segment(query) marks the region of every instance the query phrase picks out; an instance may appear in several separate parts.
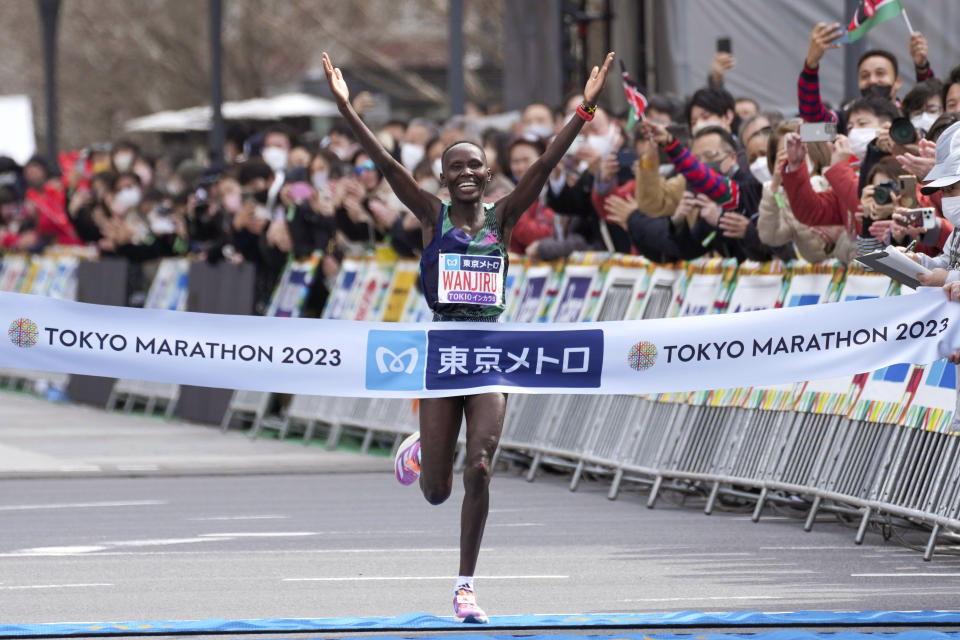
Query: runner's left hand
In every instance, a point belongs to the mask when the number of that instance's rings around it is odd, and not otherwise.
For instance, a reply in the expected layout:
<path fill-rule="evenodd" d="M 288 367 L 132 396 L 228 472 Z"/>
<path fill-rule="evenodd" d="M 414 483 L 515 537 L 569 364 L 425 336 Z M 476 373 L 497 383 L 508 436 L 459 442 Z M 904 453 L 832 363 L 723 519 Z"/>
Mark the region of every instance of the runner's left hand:
<path fill-rule="evenodd" d="M 594 66 L 584 89 L 584 101 L 589 106 L 595 105 L 600 92 L 604 85 L 608 71 L 614 59 L 614 52 L 609 52 L 606 57 L 602 67 Z"/>

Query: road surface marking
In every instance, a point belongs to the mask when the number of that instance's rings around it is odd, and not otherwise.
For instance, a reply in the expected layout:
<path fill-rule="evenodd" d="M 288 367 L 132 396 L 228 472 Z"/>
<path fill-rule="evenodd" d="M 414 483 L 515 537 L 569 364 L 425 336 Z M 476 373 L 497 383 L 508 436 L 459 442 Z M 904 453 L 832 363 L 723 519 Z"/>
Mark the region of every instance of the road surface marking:
<path fill-rule="evenodd" d="M 0 511 L 16 511 L 35 510 L 58 509 L 83 508 L 98 508 L 121 507 L 144 506 L 155 506 L 169 504 L 165 501 L 155 500 L 142 500 L 138 501 L 119 501 L 101 502 L 67 503 L 31 504 L 23 505 L 4 505 L 0 506 Z"/>
<path fill-rule="evenodd" d="M 960 573 L 944 573 L 924 572 L 908 573 L 904 572 L 902 573 L 860 573 L 850 574 L 851 577 L 960 577 Z"/>
<path fill-rule="evenodd" d="M 78 583 L 76 584 L 62 584 L 38 585 L 0 586 L 0 590 L 20 590 L 43 589 L 74 588 L 105 587 L 115 586 L 110 583 Z"/>
<path fill-rule="evenodd" d="M 754 596 L 710 596 L 696 597 L 692 596 L 686 597 L 654 598 L 622 599 L 620 602 L 663 602 L 686 601 L 716 601 L 739 600 L 756 600 L 779 599 L 785 599 L 785 596 L 759 595 Z"/>
<path fill-rule="evenodd" d="M 189 518 L 190 521 L 226 521 L 249 520 L 263 520 L 288 519 L 290 516 L 282 515 L 251 515 L 249 516 L 221 516 L 209 517 Z"/>
<path fill-rule="evenodd" d="M 366 576 L 344 577 L 329 577 L 287 578 L 282 579 L 282 581 L 289 582 L 315 582 L 319 581 L 332 582 L 363 581 L 403 581 L 426 580 L 450 580 L 450 575 L 443 576 Z M 569 575 L 518 575 L 514 576 L 476 576 L 480 581 L 491 580 L 509 580 L 532 579 L 540 580 L 551 579 L 569 579 Z"/>
<path fill-rule="evenodd" d="M 302 532 L 236 532 L 199 534 L 200 537 L 207 538 L 239 538 L 246 537 L 250 538 L 255 537 L 304 537 L 321 535 L 317 532 Z"/>

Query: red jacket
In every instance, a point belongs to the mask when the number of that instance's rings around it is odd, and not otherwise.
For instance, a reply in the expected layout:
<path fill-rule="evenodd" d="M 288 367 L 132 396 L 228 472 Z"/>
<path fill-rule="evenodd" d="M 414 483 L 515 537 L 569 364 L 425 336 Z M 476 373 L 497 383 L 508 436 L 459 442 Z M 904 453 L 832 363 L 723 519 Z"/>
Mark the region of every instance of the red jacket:
<path fill-rule="evenodd" d="M 859 224 L 856 220 L 855 213 L 861 205 L 857 194 L 858 180 L 853 168 L 846 162 L 831 167 L 823 174 L 833 188 L 818 193 L 812 187 L 806 163 L 802 163 L 796 170 L 783 172 L 782 183 L 786 191 L 794 215 L 799 222 L 812 226 L 827 225 L 842 225 L 849 230 L 859 233 Z"/>
<path fill-rule="evenodd" d="M 76 245 L 83 245 L 66 213 L 66 204 L 64 192 L 49 181 L 40 189 L 28 188 L 25 195 L 25 203 L 34 211 L 36 218 L 36 231 L 41 237 L 50 238 L 57 244 Z"/>
<path fill-rule="evenodd" d="M 538 199 L 522 214 L 515 225 L 510 238 L 509 251 L 519 254 L 523 254 L 528 246 L 541 239 L 553 236 L 554 230 L 553 224 L 554 218 L 554 211 Z"/>

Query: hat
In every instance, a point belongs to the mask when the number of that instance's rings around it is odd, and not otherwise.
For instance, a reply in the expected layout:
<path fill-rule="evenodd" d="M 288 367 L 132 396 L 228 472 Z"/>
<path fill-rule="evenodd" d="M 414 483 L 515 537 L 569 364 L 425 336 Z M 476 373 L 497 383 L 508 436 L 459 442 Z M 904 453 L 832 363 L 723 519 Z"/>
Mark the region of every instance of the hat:
<path fill-rule="evenodd" d="M 921 189 L 921 193 L 928 195 L 943 187 L 948 186 L 960 181 L 960 134 L 960 122 L 956 122 L 945 130 L 937 140 L 936 155 L 936 164 L 924 178 L 925 183 Z"/>

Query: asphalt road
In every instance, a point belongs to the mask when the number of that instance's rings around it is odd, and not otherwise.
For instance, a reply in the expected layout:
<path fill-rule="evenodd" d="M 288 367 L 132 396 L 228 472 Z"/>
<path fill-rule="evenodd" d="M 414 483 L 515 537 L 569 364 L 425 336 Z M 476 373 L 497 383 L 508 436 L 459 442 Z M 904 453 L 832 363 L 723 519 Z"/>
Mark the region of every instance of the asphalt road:
<path fill-rule="evenodd" d="M 388 616 L 419 611 L 448 617 L 457 557 L 459 489 L 447 504 L 431 508 L 413 487 L 401 487 L 386 472 L 306 475 L 64 478 L 0 481 L 0 623 L 295 617 Z M 513 473 L 503 472 L 494 477 L 491 513 L 477 581 L 480 602 L 489 614 L 765 610 L 954 609 L 960 584 L 960 557 L 942 553 L 926 564 L 917 552 L 885 541 L 873 532 L 861 548 L 853 544 L 854 531 L 825 514 L 810 534 L 793 518 L 771 515 L 755 525 L 747 513 L 717 512 L 710 516 L 663 498 L 655 510 L 644 509 L 645 494 L 629 490 L 612 502 L 605 499 L 606 483 L 585 481 L 577 493 L 568 492 L 563 479 L 547 476 L 529 484 Z"/>

